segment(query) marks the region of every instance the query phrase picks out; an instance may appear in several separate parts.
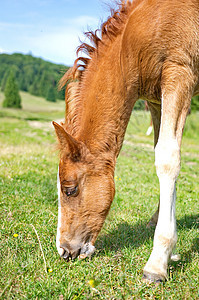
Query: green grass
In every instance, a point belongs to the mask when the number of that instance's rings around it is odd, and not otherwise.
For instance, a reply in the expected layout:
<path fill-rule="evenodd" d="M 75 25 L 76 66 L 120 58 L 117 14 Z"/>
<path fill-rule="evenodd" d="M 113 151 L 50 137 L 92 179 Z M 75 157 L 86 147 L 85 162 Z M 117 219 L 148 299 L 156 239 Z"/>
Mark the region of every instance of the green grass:
<path fill-rule="evenodd" d="M 133 113 L 127 132 L 124 145 L 117 164 L 116 173 L 116 195 L 110 212 L 96 244 L 97 250 L 91 260 L 77 260 L 67 263 L 60 258 L 56 250 L 55 241 L 57 221 L 57 203 L 56 176 L 58 160 L 58 155 L 54 150 L 55 136 L 49 121 L 62 118 L 64 114 L 64 106 L 62 101 L 54 104 L 22 92 L 23 103 L 23 110 L 10 110 L 0 109 L 0 215 L 1 219 L 0 232 L 0 258 L 1 262 L 0 277 L 0 299 L 198 299 L 199 256 L 198 258 L 199 243 L 198 237 L 199 217 L 198 213 L 199 185 L 199 114 L 193 114 L 188 117 L 182 149 L 182 167 L 177 186 L 178 197 L 176 206 L 177 210 L 178 240 L 176 251 L 182 257 L 181 261 L 168 264 L 169 281 L 158 286 L 142 283 L 142 270 L 151 252 L 153 239 L 154 229 L 146 228 L 147 223 L 157 206 L 159 194 L 158 180 L 156 174 L 154 165 L 153 136 L 146 137 L 145 133 L 149 122 L 149 115 L 145 112 L 139 112 Z M 48 269 L 46 273 L 42 254 L 34 227 L 39 236 Z M 89 283 L 92 278 L 99 284 L 93 290 Z M 4 97 L 0 93 L 0 100 Z"/>

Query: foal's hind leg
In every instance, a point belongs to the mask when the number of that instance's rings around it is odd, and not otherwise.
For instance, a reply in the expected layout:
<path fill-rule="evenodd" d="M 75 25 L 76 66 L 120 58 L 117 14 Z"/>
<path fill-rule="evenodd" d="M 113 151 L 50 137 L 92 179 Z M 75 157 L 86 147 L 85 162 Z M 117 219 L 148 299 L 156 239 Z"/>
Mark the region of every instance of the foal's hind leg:
<path fill-rule="evenodd" d="M 160 132 L 158 142 L 155 149 L 155 162 L 160 184 L 160 205 L 158 221 L 155 232 L 153 249 L 149 259 L 144 269 L 144 280 L 157 282 L 164 281 L 167 277 L 167 271 L 168 261 L 171 255 L 173 247 L 175 246 L 177 239 L 175 213 L 176 190 L 175 185 L 180 169 L 180 148 L 183 129 L 186 117 L 190 104 L 190 100 L 192 95 L 193 85 L 193 77 L 191 71 L 184 68 L 175 66 L 165 70 L 163 76 L 162 103 L 162 111 Z M 168 77 L 170 81 L 166 81 Z"/>
<path fill-rule="evenodd" d="M 157 225 L 159 213 L 159 205 L 158 203 L 158 207 L 154 214 L 152 216 L 147 225 L 148 229 L 150 227 L 155 227 Z"/>
<path fill-rule="evenodd" d="M 153 123 L 154 131 L 154 148 L 156 145 L 158 140 L 160 127 L 161 115 L 161 104 L 150 103 L 149 101 L 148 106 L 151 113 Z M 147 226 L 148 227 L 152 227 L 156 226 L 158 220 L 159 210 L 159 205 L 158 203 L 158 207 L 156 211 L 151 218 Z"/>

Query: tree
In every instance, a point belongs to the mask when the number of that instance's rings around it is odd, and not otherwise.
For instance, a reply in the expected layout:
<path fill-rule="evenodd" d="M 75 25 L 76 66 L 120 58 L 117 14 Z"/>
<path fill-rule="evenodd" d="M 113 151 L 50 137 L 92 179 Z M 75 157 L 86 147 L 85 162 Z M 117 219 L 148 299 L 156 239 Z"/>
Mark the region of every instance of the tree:
<path fill-rule="evenodd" d="M 42 97 L 46 97 L 47 96 L 49 91 L 49 87 L 51 83 L 49 79 L 51 74 L 46 70 L 45 69 L 42 73 L 40 81 L 39 93 Z"/>
<path fill-rule="evenodd" d="M 30 94 L 31 93 L 32 95 L 39 96 L 40 96 L 39 91 L 40 82 L 40 78 L 36 76 L 34 81 L 31 86 L 30 86 L 28 90 Z"/>
<path fill-rule="evenodd" d="M 195 96 L 192 98 L 191 107 L 191 111 L 195 111 L 199 110 L 199 96 L 197 96 L 199 95 Z"/>
<path fill-rule="evenodd" d="M 50 85 L 47 93 L 46 98 L 47 101 L 56 102 L 55 90 L 53 86 L 51 85 Z"/>
<path fill-rule="evenodd" d="M 5 87 L 5 98 L 3 102 L 3 107 L 16 108 L 22 108 L 21 103 L 21 96 L 20 98 L 18 87 L 16 83 L 15 78 L 12 71 L 10 73 L 7 79 Z"/>
<path fill-rule="evenodd" d="M 2 79 L 1 84 L 1 91 L 4 92 L 7 80 L 10 73 L 10 70 L 6 70 Z"/>
<path fill-rule="evenodd" d="M 135 103 L 134 110 L 145 110 L 145 107 L 144 100 L 140 99 Z"/>

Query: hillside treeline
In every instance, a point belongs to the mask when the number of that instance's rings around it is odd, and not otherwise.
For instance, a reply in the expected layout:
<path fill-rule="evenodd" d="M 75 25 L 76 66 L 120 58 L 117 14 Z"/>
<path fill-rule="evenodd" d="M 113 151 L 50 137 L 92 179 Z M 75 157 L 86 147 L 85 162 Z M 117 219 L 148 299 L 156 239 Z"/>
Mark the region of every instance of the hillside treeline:
<path fill-rule="evenodd" d="M 0 80 L 1 90 L 4 91 L 6 83 L 10 73 L 12 72 L 14 76 L 17 83 L 19 90 L 26 91 L 34 95 L 39 96 L 46 98 L 63 99 L 64 101 L 64 91 L 58 92 L 57 85 L 60 79 L 68 68 L 66 66 L 52 63 L 42 60 L 44 59 L 34 57 L 31 55 L 25 55 L 16 53 L 11 55 L 5 54 L 0 54 Z"/>

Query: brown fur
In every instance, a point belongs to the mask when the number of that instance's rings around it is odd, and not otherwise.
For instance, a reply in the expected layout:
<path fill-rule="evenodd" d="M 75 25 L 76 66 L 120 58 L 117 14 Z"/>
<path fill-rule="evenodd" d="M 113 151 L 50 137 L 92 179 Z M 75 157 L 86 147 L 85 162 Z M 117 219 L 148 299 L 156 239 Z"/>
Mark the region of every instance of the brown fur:
<path fill-rule="evenodd" d="M 139 97 L 148 101 L 153 120 L 155 134 L 154 142 L 156 146 L 159 136 L 160 120 L 164 129 L 162 134 L 166 136 L 177 137 L 179 145 L 181 144 L 182 133 L 192 94 L 198 93 L 199 88 L 198 84 L 199 42 L 198 36 L 199 30 L 198 18 L 199 14 L 199 1 L 193 0 L 135 0 L 120 3 L 119 10 L 113 12 L 112 16 L 101 27 L 101 36 L 97 35 L 99 31 L 86 33 L 93 46 L 84 43 L 78 48 L 78 53 L 83 50 L 88 54 L 90 58 L 77 58 L 73 67 L 65 74 L 60 83 L 62 87 L 69 81 L 66 91 L 66 117 L 62 129 L 59 124 L 54 123 L 60 145 L 61 155 L 59 169 L 61 188 L 62 219 L 60 245 L 78 245 L 90 241 L 94 243 L 109 210 L 114 194 L 114 170 L 117 157 L 121 148 L 125 132 L 134 104 Z M 64 193 L 64 188 L 78 185 L 79 193 L 74 197 L 67 197 Z M 161 108 L 163 96 L 165 102 L 161 121 Z"/>

